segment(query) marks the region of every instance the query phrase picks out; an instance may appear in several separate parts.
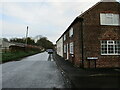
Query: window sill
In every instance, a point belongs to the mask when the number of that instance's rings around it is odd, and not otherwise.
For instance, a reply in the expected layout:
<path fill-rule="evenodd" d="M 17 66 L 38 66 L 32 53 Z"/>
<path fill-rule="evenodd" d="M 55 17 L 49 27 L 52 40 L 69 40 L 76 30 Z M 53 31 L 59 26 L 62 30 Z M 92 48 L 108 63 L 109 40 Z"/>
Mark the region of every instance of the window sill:
<path fill-rule="evenodd" d="M 120 26 L 120 25 L 101 25 L 100 23 L 100 26 Z"/>
<path fill-rule="evenodd" d="M 120 55 L 120 54 L 100 54 L 103 56 L 108 56 L 106 55 L 113 56 L 116 55 L 114 56 Z"/>

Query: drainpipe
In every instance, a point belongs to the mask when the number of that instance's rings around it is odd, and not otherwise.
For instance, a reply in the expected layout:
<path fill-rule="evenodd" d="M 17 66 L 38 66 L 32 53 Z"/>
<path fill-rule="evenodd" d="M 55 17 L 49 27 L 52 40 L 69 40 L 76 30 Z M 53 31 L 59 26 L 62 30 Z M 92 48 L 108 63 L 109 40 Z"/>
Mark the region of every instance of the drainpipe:
<path fill-rule="evenodd" d="M 84 47 L 83 34 L 83 18 L 80 18 L 80 29 L 81 33 L 80 31 L 81 35 L 80 33 L 80 38 L 81 48 L 80 46 L 82 57 L 81 56 L 82 61 L 82 68 L 84 68 Z"/>

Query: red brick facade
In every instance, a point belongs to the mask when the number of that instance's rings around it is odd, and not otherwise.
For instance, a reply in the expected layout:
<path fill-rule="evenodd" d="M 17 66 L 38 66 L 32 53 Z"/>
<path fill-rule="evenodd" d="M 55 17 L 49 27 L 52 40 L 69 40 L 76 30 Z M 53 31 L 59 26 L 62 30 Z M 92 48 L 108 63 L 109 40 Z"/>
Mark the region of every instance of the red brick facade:
<path fill-rule="evenodd" d="M 104 40 L 120 40 L 120 25 L 101 25 L 100 22 L 100 13 L 106 13 L 119 14 L 119 21 L 120 19 L 120 3 L 116 2 L 99 2 L 94 6 L 92 7 L 88 10 L 76 18 L 73 22 L 63 34 L 62 36 L 66 35 L 66 39 L 67 40 L 63 41 L 63 46 L 68 44 L 68 53 L 69 57 L 68 60 L 69 60 L 77 66 L 80 67 L 89 68 L 93 68 L 95 67 L 100 68 L 104 68 L 108 67 L 109 68 L 120 67 L 120 55 L 102 55 L 101 52 L 101 41 Z M 73 48 L 74 54 L 72 55 L 69 53 L 70 51 L 69 43 L 72 42 L 74 43 Z M 71 37 L 69 37 L 69 30 L 72 26 L 73 30 L 73 36 Z M 87 58 L 91 57 L 98 58 L 95 60 L 90 60 Z M 65 59 L 67 58 L 67 54 L 63 52 L 65 54 L 63 54 Z"/>

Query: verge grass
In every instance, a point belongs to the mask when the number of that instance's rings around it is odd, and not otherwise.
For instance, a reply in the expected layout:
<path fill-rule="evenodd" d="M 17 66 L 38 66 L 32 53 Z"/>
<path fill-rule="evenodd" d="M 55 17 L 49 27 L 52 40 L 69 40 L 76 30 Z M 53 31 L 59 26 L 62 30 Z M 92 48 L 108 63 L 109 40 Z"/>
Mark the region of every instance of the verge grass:
<path fill-rule="evenodd" d="M 10 52 L 2 53 L 0 61 L 2 63 L 10 61 L 16 61 L 24 57 L 32 55 L 39 53 L 41 52 L 35 51 L 26 51 L 28 52 L 22 51 L 18 51 L 16 52 Z"/>

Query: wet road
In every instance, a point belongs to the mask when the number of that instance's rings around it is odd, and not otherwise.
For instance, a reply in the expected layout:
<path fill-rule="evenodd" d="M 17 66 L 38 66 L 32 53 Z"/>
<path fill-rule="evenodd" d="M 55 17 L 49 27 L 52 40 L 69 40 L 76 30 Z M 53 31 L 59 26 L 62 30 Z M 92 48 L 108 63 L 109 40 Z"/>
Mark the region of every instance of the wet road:
<path fill-rule="evenodd" d="M 45 52 L 40 54 L 39 54 L 25 58 L 20 61 L 9 62 L 4 64 L 2 64 L 2 88 L 65 88 L 64 80 L 55 62 L 52 58 L 53 57 L 49 56 L 47 52 Z"/>

